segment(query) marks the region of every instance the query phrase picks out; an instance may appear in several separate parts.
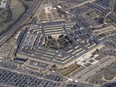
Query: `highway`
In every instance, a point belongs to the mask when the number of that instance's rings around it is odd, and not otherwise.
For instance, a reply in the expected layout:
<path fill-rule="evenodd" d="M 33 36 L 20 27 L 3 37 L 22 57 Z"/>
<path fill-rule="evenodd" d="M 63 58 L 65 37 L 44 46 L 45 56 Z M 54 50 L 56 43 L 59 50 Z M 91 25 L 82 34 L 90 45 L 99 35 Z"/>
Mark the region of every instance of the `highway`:
<path fill-rule="evenodd" d="M 95 1 L 96 0 L 85 0 L 85 1 L 79 4 L 75 5 L 72 7 L 70 8 L 74 8 L 79 7 L 88 3 L 91 3 Z"/>
<path fill-rule="evenodd" d="M 91 3 L 90 3 L 87 5 L 93 8 L 95 8 L 99 10 L 105 14 L 107 15 L 108 12 L 109 14 L 109 11 L 108 11 L 104 8 L 98 5 Z M 116 16 L 111 12 L 108 16 L 110 19 L 116 23 Z"/>
<path fill-rule="evenodd" d="M 19 30 L 20 26 L 26 21 L 29 16 L 33 13 L 34 9 L 36 9 L 36 8 L 39 4 L 40 6 L 43 0 L 34 0 L 31 6 L 31 7 L 28 8 L 28 9 L 19 20 L 20 21 L 16 21 L 18 22 L 10 28 L 12 29 L 10 29 L 5 33 L 1 36 L 0 37 L 0 46 L 7 40 L 18 30 Z"/>

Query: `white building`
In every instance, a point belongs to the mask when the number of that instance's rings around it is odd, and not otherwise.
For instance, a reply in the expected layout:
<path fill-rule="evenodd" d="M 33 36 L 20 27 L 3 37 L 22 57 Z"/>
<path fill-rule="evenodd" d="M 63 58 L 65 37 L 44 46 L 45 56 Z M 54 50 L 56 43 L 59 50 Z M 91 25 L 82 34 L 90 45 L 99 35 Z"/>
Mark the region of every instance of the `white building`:
<path fill-rule="evenodd" d="M 0 8 L 6 8 L 7 2 L 7 0 L 2 0 L 0 4 Z"/>

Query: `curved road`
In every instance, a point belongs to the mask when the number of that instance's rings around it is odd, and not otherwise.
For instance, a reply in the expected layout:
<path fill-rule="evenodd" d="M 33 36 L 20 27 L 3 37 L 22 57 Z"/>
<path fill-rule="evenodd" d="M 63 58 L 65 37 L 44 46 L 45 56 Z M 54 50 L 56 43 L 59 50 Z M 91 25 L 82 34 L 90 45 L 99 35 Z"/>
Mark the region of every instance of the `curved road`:
<path fill-rule="evenodd" d="M 87 5 L 93 8 L 95 8 L 99 10 L 105 14 L 106 14 L 106 15 L 110 12 L 108 11 L 104 8 L 98 5 L 91 3 L 90 3 Z M 116 23 L 116 16 L 111 12 L 108 16 L 110 19 Z"/>
<path fill-rule="evenodd" d="M 19 20 L 20 21 L 16 21 L 18 22 L 13 26 L 10 28 L 12 29 L 10 29 L 5 33 L 1 36 L 0 37 L 0 46 L 14 34 L 20 27 L 27 19 L 33 12 L 37 7 L 39 4 L 40 6 L 43 0 L 34 0 L 31 7 L 29 7 L 29 8 L 23 15 Z"/>

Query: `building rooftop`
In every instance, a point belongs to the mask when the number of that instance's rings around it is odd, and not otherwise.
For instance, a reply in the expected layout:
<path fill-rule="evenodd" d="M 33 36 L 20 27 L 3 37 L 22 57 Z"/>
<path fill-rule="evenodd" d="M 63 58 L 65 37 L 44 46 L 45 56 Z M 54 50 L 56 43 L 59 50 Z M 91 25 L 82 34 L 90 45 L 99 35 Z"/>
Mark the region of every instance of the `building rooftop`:
<path fill-rule="evenodd" d="M 47 24 L 43 24 L 36 26 L 31 26 L 27 29 L 25 34 L 24 35 L 22 40 L 18 49 L 17 55 L 19 56 L 23 55 L 23 57 L 27 57 L 32 59 L 37 60 L 44 62 L 62 65 L 64 65 L 71 62 L 71 61 L 76 60 L 76 59 L 92 49 L 100 44 L 96 37 L 92 35 L 92 33 L 86 29 L 82 28 L 74 28 L 72 27 L 77 25 L 74 23 L 65 23 L 61 22 L 63 23 L 55 23 Z M 62 49 L 56 50 L 57 49 L 48 48 L 43 45 L 45 42 L 45 36 L 50 35 L 57 35 L 55 34 L 61 35 L 59 34 L 64 34 L 68 36 L 69 40 L 72 40 L 73 43 L 68 45 L 68 46 Z"/>

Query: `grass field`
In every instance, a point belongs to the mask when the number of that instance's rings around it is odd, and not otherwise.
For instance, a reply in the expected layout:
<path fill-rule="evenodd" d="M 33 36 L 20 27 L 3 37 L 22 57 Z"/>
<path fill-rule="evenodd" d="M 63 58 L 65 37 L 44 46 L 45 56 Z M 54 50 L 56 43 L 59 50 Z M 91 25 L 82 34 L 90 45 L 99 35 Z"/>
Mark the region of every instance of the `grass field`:
<path fill-rule="evenodd" d="M 24 5 L 19 0 L 11 0 L 11 2 L 10 2 L 10 14 L 9 11 L 8 11 L 9 9 L 6 8 L 6 9 L 0 9 L 0 33 L 7 30 L 9 25 L 12 25 L 24 12 L 25 11 L 25 8 Z M 10 19 L 8 20 L 8 17 L 10 15 Z M 6 21 L 5 21 L 6 20 Z M 5 21 L 5 22 L 4 21 Z"/>
<path fill-rule="evenodd" d="M 63 76 L 67 76 L 74 71 L 80 67 L 80 66 L 76 64 L 73 64 L 71 65 L 60 71 L 60 72 Z"/>
<path fill-rule="evenodd" d="M 116 23 L 111 20 L 112 19 L 106 18 L 106 21 L 107 23 L 116 27 Z"/>
<path fill-rule="evenodd" d="M 20 0 L 12 0 L 11 3 L 11 9 L 13 16 L 12 20 L 13 19 L 14 20 L 18 18 L 25 10 L 25 9 L 22 3 L 20 2 L 18 1 Z"/>
<path fill-rule="evenodd" d="M 2 9 L 0 11 L 0 23 L 4 21 L 7 17 L 7 11 Z"/>
<path fill-rule="evenodd" d="M 49 0 L 53 5 L 57 5 L 58 0 Z"/>
<path fill-rule="evenodd" d="M 106 73 L 105 74 L 105 79 L 108 80 L 112 80 L 116 75 L 116 71 L 114 70 L 110 71 L 112 72 Z"/>

